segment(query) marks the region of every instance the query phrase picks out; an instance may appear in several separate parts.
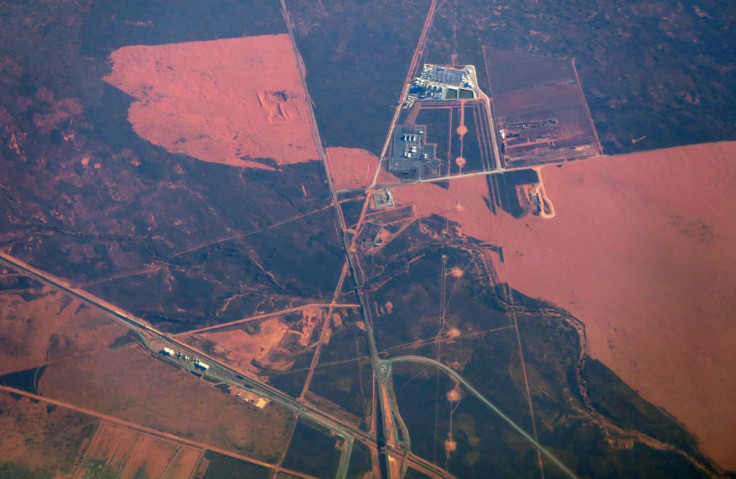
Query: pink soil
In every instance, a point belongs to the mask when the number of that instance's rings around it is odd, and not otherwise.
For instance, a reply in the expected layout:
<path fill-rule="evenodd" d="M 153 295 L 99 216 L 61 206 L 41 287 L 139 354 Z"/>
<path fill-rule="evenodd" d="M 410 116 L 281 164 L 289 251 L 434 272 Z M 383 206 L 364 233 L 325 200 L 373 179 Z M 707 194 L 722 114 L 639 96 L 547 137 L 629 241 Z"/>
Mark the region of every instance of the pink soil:
<path fill-rule="evenodd" d="M 326 150 L 330 172 L 336 190 L 368 187 L 371 183 L 376 170 L 378 166 L 378 158 L 369 151 L 360 149 L 336 147 L 331 147 Z"/>
<path fill-rule="evenodd" d="M 732 207 L 736 191 L 736 143 L 716 143 L 580 161 L 542 169 L 545 189 L 556 210 L 556 217 L 547 220 L 529 215 L 517 220 L 502 212 L 492 217 L 480 197 L 489 195 L 482 176 L 452 181 L 449 191 L 432 185 L 414 185 L 393 189 L 397 202 L 414 201 L 420 214 L 440 213 L 462 224 L 465 233 L 504 247 L 505 260 L 500 272 L 512 286 L 526 294 L 548 300 L 571 312 L 585 323 L 590 355 L 602 361 L 648 400 L 665 408 L 700 438 L 702 450 L 725 468 L 736 469 L 736 455 L 732 433 L 736 426 L 736 378 L 729 369 L 736 363 L 736 243 L 736 210 Z M 464 208 L 457 212 L 458 200 Z"/>
<path fill-rule="evenodd" d="M 280 34 L 210 41 L 150 46 L 130 46 L 121 48 L 112 53 L 113 70 L 104 80 L 138 99 L 130 106 L 129 119 L 137 135 L 172 152 L 185 154 L 204 161 L 257 168 L 270 168 L 248 159 L 270 158 L 281 164 L 299 163 L 318 158 L 312 135 L 305 94 L 297 66 L 297 61 L 288 35 Z"/>
<path fill-rule="evenodd" d="M 109 347 L 117 338 L 124 337 L 128 331 L 125 327 L 95 310 L 88 308 L 80 309 L 81 302 L 74 298 L 60 293 L 47 291 L 46 294 L 28 300 L 9 291 L 0 295 L 0 374 L 8 373 L 38 366 L 49 360 L 55 360 Z"/>

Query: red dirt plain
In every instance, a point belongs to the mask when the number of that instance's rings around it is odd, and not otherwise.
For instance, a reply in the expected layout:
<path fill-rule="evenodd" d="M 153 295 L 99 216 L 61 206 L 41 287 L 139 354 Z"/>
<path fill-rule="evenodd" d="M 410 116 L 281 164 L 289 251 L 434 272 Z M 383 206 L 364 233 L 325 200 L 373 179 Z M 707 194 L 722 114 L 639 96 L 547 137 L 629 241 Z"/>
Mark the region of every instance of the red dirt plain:
<path fill-rule="evenodd" d="M 204 351 L 243 373 L 257 374 L 261 368 L 254 365 L 253 361 L 276 370 L 287 371 L 293 367 L 297 353 L 307 349 L 315 329 L 321 325 L 326 309 L 314 307 L 300 311 L 301 320 L 294 322 L 288 322 L 281 316 L 273 317 L 237 326 L 185 336 L 184 340 L 187 344 Z M 255 330 L 251 329 L 255 325 Z"/>
<path fill-rule="evenodd" d="M 368 187 L 372 182 L 375 171 L 378 166 L 378 158 L 372 153 L 366 150 L 353 148 L 331 147 L 326 149 L 326 153 L 331 177 L 336 190 Z"/>
<path fill-rule="evenodd" d="M 317 159 L 318 155 L 312 137 L 305 93 L 303 89 L 294 52 L 288 35 L 280 34 L 152 46 L 127 46 L 112 52 L 113 69 L 104 80 L 139 100 L 130 106 L 129 118 L 134 130 L 141 137 L 174 153 L 182 153 L 204 161 L 257 168 L 272 168 L 254 159 L 271 158 L 281 165 Z"/>
<path fill-rule="evenodd" d="M 449 191 L 430 184 L 394 188 L 396 202 L 414 202 L 420 215 L 438 213 L 462 224 L 464 233 L 504 247 L 505 264 L 500 265 L 500 275 L 524 294 L 548 300 L 567 310 L 585 323 L 590 355 L 602 361 L 645 398 L 669 411 L 698 437 L 703 450 L 724 468 L 736 470 L 736 450 L 732 439 L 736 423 L 736 378 L 729 369 L 736 363 L 736 273 L 736 213 L 731 204 L 736 192 L 736 142 L 725 142 L 668 149 L 568 163 L 561 168 L 550 166 L 541 170 L 546 191 L 555 208 L 557 216 L 547 220 L 529 215 L 517 221 L 502 211 L 492 217 L 481 198 L 489 196 L 484 177 L 451 180 Z"/>
<path fill-rule="evenodd" d="M 18 294 L 7 292 L 0 294 L 0 374 L 17 371 L 40 365 L 44 362 L 109 347 L 118 338 L 125 336 L 129 330 L 122 325 L 96 310 L 86 307 L 80 309 L 82 303 L 77 299 L 46 287 L 37 297 L 27 300 Z"/>
<path fill-rule="evenodd" d="M 258 412 L 235 398 L 221 392 L 205 381 L 189 373 L 167 365 L 137 347 L 99 352 L 50 365 L 41 377 L 38 388 L 41 395 L 64 401 L 127 421 L 241 454 L 270 462 L 278 458 L 286 445 L 293 417 L 289 412 L 273 404 Z"/>

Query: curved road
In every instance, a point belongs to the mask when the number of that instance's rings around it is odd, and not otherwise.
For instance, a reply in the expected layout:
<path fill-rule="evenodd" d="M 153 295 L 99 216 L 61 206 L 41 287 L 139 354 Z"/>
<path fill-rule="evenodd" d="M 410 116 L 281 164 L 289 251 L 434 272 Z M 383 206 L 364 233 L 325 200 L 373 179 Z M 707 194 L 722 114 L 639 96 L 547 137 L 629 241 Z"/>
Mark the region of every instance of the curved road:
<path fill-rule="evenodd" d="M 518 432 L 545 456 L 560 468 L 565 474 L 574 479 L 578 477 L 555 456 L 552 454 L 529 434 L 514 422 L 455 371 L 446 365 L 433 359 L 419 356 L 403 356 L 381 361 L 390 364 L 401 362 L 410 362 L 438 367 L 460 383 L 483 403 L 490 408 L 514 429 Z"/>
<path fill-rule="evenodd" d="M 313 423 L 335 432 L 347 441 L 352 438 L 357 439 L 369 446 L 376 446 L 376 437 L 352 425 L 348 424 L 309 404 L 298 401 L 270 385 L 244 377 L 240 372 L 158 330 L 144 320 L 85 291 L 75 288 L 64 280 L 34 267 L 17 258 L 0 252 L 0 262 L 24 274 L 73 296 L 94 307 L 108 313 L 115 319 L 123 323 L 137 333 L 143 345 L 158 358 L 158 350 L 153 351 L 148 347 L 151 336 L 165 343 L 172 345 L 179 351 L 209 364 L 210 368 L 206 375 L 235 386 L 252 390 L 263 396 L 268 398 Z M 452 476 L 437 465 L 409 453 L 408 464 L 432 478 L 447 478 Z M 388 448 L 385 453 L 397 459 L 404 459 L 404 451 Z M 347 463 L 342 466 L 347 468 Z"/>

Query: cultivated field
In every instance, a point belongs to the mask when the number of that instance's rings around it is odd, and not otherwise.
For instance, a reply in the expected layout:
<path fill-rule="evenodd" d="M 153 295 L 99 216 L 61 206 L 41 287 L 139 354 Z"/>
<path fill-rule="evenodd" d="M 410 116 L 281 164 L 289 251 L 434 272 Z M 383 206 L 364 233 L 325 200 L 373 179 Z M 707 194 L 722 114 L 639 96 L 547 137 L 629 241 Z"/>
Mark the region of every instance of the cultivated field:
<path fill-rule="evenodd" d="M 197 441 L 205 445 L 219 448 L 265 460 L 276 460 L 284 447 L 292 420 L 291 414 L 271 404 L 264 411 L 257 411 L 234 398 L 217 390 L 210 384 L 184 371 L 176 369 L 155 359 L 137 347 L 101 352 L 51 365 L 45 371 L 39 383 L 39 391 L 42 395 L 62 400 L 137 424 Z"/>
<path fill-rule="evenodd" d="M 89 445 L 83 460 L 74 474 L 75 479 L 94 477 L 138 478 L 143 477 L 150 479 L 179 478 L 191 477 L 202 453 L 199 449 L 152 436 L 118 425 L 102 422 Z"/>
<path fill-rule="evenodd" d="M 311 134 L 306 98 L 297 67 L 297 61 L 288 35 L 280 34 L 151 46 L 127 46 L 112 52 L 113 70 L 104 80 L 136 98 L 129 111 L 129 119 L 134 129 L 141 137 L 174 153 L 181 153 L 206 161 L 231 165 L 273 169 L 276 165 L 302 162 L 318 158 Z"/>

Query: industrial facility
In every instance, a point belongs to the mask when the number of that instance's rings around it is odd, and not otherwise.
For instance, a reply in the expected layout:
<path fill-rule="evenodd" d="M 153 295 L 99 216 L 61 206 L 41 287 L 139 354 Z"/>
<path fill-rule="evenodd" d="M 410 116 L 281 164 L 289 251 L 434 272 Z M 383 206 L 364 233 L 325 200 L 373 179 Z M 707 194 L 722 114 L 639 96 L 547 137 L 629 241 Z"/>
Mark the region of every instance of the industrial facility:
<path fill-rule="evenodd" d="M 394 206 L 393 195 L 391 191 L 388 187 L 384 187 L 383 189 L 373 194 L 373 203 L 374 209 L 382 209 L 392 207 Z"/>
<path fill-rule="evenodd" d="M 443 100 L 466 99 L 476 99 L 479 95 L 477 89 L 477 81 L 474 65 L 468 65 L 461 69 L 452 68 L 429 64 L 424 64 L 421 75 L 410 83 L 408 94 L 404 104 L 404 108 L 409 108 L 418 100 Z"/>
<path fill-rule="evenodd" d="M 394 131 L 391 156 L 388 162 L 388 169 L 393 173 L 399 173 L 417 174 L 421 177 L 430 177 L 439 175 L 441 163 L 435 157 L 436 145 L 425 143 L 426 137 L 426 127 L 421 125 L 409 126 L 399 125 Z"/>
<path fill-rule="evenodd" d="M 186 363 L 190 363 L 194 368 L 205 372 L 209 370 L 210 366 L 196 358 L 188 356 L 172 349 L 168 347 L 163 347 L 159 352 L 160 355 L 173 358 Z"/>

